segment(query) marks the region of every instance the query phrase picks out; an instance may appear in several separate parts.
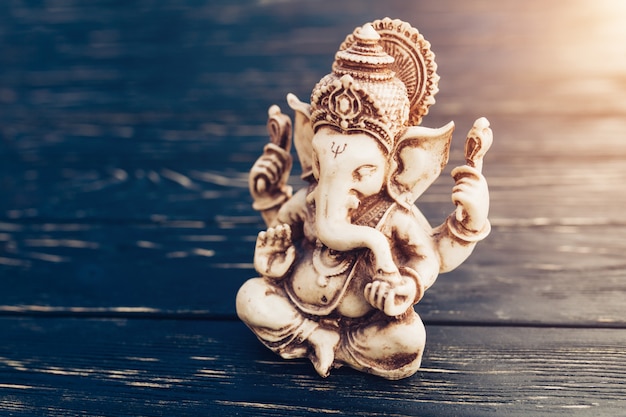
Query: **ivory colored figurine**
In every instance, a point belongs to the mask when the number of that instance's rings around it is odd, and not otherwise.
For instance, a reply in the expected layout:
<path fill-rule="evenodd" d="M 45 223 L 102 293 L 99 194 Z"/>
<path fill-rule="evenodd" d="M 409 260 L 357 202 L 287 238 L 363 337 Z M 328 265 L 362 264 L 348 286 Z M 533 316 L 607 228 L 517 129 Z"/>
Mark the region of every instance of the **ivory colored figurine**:
<path fill-rule="evenodd" d="M 451 171 L 455 182 L 450 198 L 456 207 L 443 224 L 433 228 L 414 203 L 433 182 L 447 163 L 454 123 L 435 129 L 418 126 L 437 93 L 438 74 L 429 43 L 409 23 L 384 18 L 355 29 L 338 48 L 331 73 L 322 78 L 312 91 L 310 105 L 288 94 L 288 104 L 295 112 L 293 139 L 302 170 L 301 177 L 309 184 L 293 194 L 287 182 L 292 166 L 291 148 L 292 122 L 277 106 L 270 107 L 268 126 L 271 139 L 250 172 L 250 187 L 255 209 L 260 211 L 268 227 L 258 235 L 253 263 L 260 277 L 248 280 L 238 291 L 236 302 L 238 315 L 264 345 L 284 358 L 308 358 L 322 378 L 328 376 L 332 368 L 346 366 L 393 380 L 409 377 L 419 369 L 425 344 L 425 328 L 413 307 L 440 274 L 458 267 L 470 254 L 476 244 L 490 232 L 488 186 L 481 172 L 483 157 L 493 138 L 486 118 L 476 120 L 465 141 L 466 164 Z"/>

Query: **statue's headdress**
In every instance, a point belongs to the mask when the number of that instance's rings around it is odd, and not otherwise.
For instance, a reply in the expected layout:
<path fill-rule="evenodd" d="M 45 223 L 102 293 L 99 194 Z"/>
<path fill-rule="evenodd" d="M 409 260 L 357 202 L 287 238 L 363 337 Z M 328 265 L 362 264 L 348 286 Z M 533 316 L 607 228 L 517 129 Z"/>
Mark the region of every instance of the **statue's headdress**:
<path fill-rule="evenodd" d="M 405 22 L 384 18 L 355 29 L 342 44 L 336 54 L 332 73 L 321 79 L 311 94 L 311 123 L 315 132 L 324 125 L 342 132 L 365 132 L 375 137 L 388 152 L 394 147 L 396 136 L 409 126 L 418 125 L 434 101 L 438 79 L 434 55 L 430 50 L 430 45 L 417 30 Z"/>

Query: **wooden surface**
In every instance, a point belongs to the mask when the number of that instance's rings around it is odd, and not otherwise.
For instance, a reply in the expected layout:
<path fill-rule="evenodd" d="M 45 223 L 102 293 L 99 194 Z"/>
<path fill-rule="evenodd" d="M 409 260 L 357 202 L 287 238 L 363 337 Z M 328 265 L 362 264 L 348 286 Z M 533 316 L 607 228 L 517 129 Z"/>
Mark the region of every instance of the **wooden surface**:
<path fill-rule="evenodd" d="M 624 415 L 626 400 L 626 226 L 626 8 L 620 0 L 490 1 L 226 1 L 50 1 L 44 2 L 13 1 L 0 4 L 0 398 L 0 414 L 15 416 L 350 415 L 369 416 Z M 483 168 L 490 184 L 493 233 L 461 268 L 441 276 L 416 307 L 426 324 L 428 337 L 422 370 L 407 380 L 389 382 L 341 368 L 322 380 L 305 361 L 284 362 L 262 347 L 234 314 L 234 296 L 241 283 L 255 275 L 251 265 L 255 235 L 262 227 L 261 217 L 250 208 L 246 173 L 266 143 L 265 122 L 267 108 L 276 102 L 286 111 L 285 95 L 291 91 L 306 101 L 314 84 L 329 71 L 338 44 L 359 24 L 386 16 L 400 17 L 416 26 L 433 45 L 441 78 L 438 100 L 422 124 L 436 128 L 453 119 L 457 125 L 449 168 L 417 203 L 435 225 L 452 210 L 450 169 L 461 162 L 464 136 L 475 118 L 488 116 L 496 139 Z"/>

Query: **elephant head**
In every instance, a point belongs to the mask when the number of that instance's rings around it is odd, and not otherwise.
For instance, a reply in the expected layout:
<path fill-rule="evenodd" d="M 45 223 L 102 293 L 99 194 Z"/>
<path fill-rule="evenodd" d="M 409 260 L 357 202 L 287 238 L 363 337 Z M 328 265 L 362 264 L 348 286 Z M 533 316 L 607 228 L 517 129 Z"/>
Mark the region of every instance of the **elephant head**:
<path fill-rule="evenodd" d="M 433 97 L 437 90 L 436 66 L 428 45 L 417 31 L 403 22 L 384 19 L 356 29 L 341 46 L 336 56 L 332 73 L 324 77 L 313 90 L 310 107 L 304 107 L 290 96 L 290 105 L 302 115 L 306 115 L 306 125 L 313 129 L 299 129 L 308 132 L 304 146 L 297 146 L 301 161 L 306 161 L 305 171 L 310 166 L 314 179 L 314 187 L 306 200 L 315 206 L 315 225 L 318 239 L 329 248 L 339 251 L 346 251 L 358 248 L 368 248 L 373 252 L 377 273 L 384 275 L 398 274 L 387 238 L 371 224 L 362 224 L 357 220 L 368 210 L 378 210 L 394 201 L 409 211 L 415 200 L 437 177 L 448 158 L 449 143 L 454 125 L 450 124 L 440 129 L 432 129 L 416 126 L 434 101 Z"/>
<path fill-rule="evenodd" d="M 365 133 L 357 132 L 350 134 L 343 134 L 328 127 L 319 130 L 313 138 L 313 172 L 317 185 L 309 196 L 309 200 L 314 204 L 316 232 L 319 240 L 330 248 L 339 251 L 346 251 L 365 246 L 373 251 L 377 263 L 376 268 L 380 273 L 392 274 L 397 270 L 388 249 L 388 244 L 384 236 L 377 230 L 369 226 L 356 224 L 355 218 L 360 208 L 365 201 L 372 198 L 379 198 L 386 181 L 388 170 L 387 156 L 378 144 L 377 140 Z"/>
<path fill-rule="evenodd" d="M 409 210 L 419 196 L 439 175 L 447 161 L 450 141 L 455 126 L 451 123 L 439 129 L 416 127 L 408 129 L 391 152 L 387 152 L 378 139 L 364 132 L 342 133 L 328 127 L 320 128 L 313 138 L 313 172 L 317 184 L 308 199 L 315 207 L 315 221 L 317 238 L 329 248 L 339 251 L 346 251 L 363 247 L 368 248 L 373 252 L 378 274 L 394 274 L 396 270 L 387 238 L 371 225 L 358 224 L 358 220 L 365 210 L 375 210 L 377 205 L 388 205 L 393 201 Z"/>

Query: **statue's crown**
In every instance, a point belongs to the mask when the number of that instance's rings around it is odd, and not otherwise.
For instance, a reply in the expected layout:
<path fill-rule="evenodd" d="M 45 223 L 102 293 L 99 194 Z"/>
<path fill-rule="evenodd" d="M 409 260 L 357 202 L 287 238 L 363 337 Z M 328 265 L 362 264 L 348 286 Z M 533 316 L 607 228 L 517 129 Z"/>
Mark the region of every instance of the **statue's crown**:
<path fill-rule="evenodd" d="M 430 105 L 434 102 L 438 78 L 435 72 L 434 55 L 430 52 L 429 45 L 419 33 L 407 23 L 386 18 L 369 23 L 356 29 L 346 39 L 336 54 L 332 72 L 321 79 L 311 94 L 311 122 L 315 132 L 325 125 L 344 133 L 365 132 L 376 138 L 388 152 L 393 148 L 396 136 L 410 124 L 418 124 Z"/>

